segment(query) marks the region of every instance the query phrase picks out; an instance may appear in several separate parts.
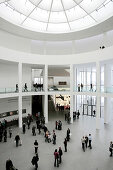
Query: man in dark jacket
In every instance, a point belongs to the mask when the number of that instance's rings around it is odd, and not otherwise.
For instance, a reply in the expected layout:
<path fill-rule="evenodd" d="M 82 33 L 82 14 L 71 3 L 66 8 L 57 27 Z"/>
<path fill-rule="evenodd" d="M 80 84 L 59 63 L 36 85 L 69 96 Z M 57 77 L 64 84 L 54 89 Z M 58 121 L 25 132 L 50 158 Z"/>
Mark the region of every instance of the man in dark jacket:
<path fill-rule="evenodd" d="M 35 169 L 37 170 L 38 166 L 38 164 L 39 158 L 37 153 L 36 156 L 33 156 L 32 161 L 31 161 L 34 166 L 35 164 Z"/>
<path fill-rule="evenodd" d="M 62 157 L 63 153 L 61 147 L 59 147 L 59 152 L 58 150 L 59 156 L 59 163 L 63 162 L 62 161 Z"/>
<path fill-rule="evenodd" d="M 26 128 L 26 126 L 24 122 L 23 124 L 23 134 L 25 134 Z"/>
<path fill-rule="evenodd" d="M 16 135 L 15 139 L 16 143 L 16 147 L 18 147 L 19 142 L 20 138 L 19 135 Z"/>
<path fill-rule="evenodd" d="M 38 144 L 37 140 L 35 140 L 34 145 L 35 149 L 35 153 L 37 153 L 38 148 Z"/>
<path fill-rule="evenodd" d="M 65 152 L 67 152 L 67 139 L 65 138 L 64 142 Z"/>

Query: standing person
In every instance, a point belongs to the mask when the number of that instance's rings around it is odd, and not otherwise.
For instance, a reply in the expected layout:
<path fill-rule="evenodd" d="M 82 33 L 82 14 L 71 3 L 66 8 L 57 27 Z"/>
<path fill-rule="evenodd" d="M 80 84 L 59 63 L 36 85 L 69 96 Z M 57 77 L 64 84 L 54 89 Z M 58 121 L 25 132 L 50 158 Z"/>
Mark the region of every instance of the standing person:
<path fill-rule="evenodd" d="M 80 113 L 78 109 L 77 115 L 77 119 L 79 119 Z"/>
<path fill-rule="evenodd" d="M 90 87 L 90 91 L 93 91 L 93 86 L 91 82 Z"/>
<path fill-rule="evenodd" d="M 38 143 L 36 139 L 34 143 L 35 151 L 35 155 L 37 153 L 38 147 Z"/>
<path fill-rule="evenodd" d="M 58 150 L 59 156 L 59 163 L 63 162 L 62 161 L 62 157 L 63 153 L 61 147 L 59 147 L 59 152 Z"/>
<path fill-rule="evenodd" d="M 91 134 L 90 133 L 88 138 L 89 142 L 89 146 L 88 146 L 91 150 L 92 148 L 92 144 L 91 146 L 92 138 Z"/>
<path fill-rule="evenodd" d="M 70 129 L 68 127 L 67 134 L 67 141 L 71 140 L 70 139 Z"/>
<path fill-rule="evenodd" d="M 30 120 L 28 119 L 27 121 L 28 129 L 30 129 Z"/>
<path fill-rule="evenodd" d="M 53 143 L 55 146 L 56 142 L 56 135 L 54 131 L 53 138 Z"/>
<path fill-rule="evenodd" d="M 80 84 L 78 84 L 78 92 L 80 92 Z"/>
<path fill-rule="evenodd" d="M 85 139 L 85 145 L 87 149 L 88 142 L 88 138 L 86 134 Z"/>
<path fill-rule="evenodd" d="M 13 169 L 17 170 L 13 165 L 12 161 L 9 159 L 6 161 L 6 170 L 15 170 Z"/>
<path fill-rule="evenodd" d="M 97 116 L 96 115 L 96 111 L 94 109 L 93 113 L 93 117 Z"/>
<path fill-rule="evenodd" d="M 18 84 L 16 84 L 16 91 L 14 92 L 18 92 Z"/>
<path fill-rule="evenodd" d="M 55 149 L 54 156 L 55 160 L 54 165 L 56 168 L 56 164 L 57 162 L 57 167 L 59 167 L 59 161 L 58 163 L 59 153 L 58 154 L 57 149 Z"/>
<path fill-rule="evenodd" d="M 65 152 L 67 152 L 67 139 L 65 137 L 64 144 Z"/>
<path fill-rule="evenodd" d="M 35 169 L 37 170 L 38 166 L 39 157 L 37 153 L 35 157 L 34 155 L 31 162 L 32 162 L 32 165 L 35 165 Z"/>
<path fill-rule="evenodd" d="M 4 135 L 4 142 L 7 142 L 7 130 L 5 128 Z"/>
<path fill-rule="evenodd" d="M 85 153 L 85 140 L 84 135 L 81 140 L 82 144 L 82 148 Z"/>
<path fill-rule="evenodd" d="M 36 128 L 33 124 L 32 131 L 33 136 L 36 136 L 36 132 L 35 131 Z"/>
<path fill-rule="evenodd" d="M 110 153 L 110 157 L 112 157 L 113 146 L 113 142 L 111 140 L 109 148 Z"/>
<path fill-rule="evenodd" d="M 18 147 L 20 139 L 19 135 L 18 133 L 15 137 L 16 145 L 16 147 Z"/>
<path fill-rule="evenodd" d="M 81 91 L 83 91 L 83 84 L 81 82 Z"/>
<path fill-rule="evenodd" d="M 58 127 L 58 121 L 56 121 L 55 124 L 55 128 L 57 131 Z"/>
<path fill-rule="evenodd" d="M 9 128 L 9 136 L 11 139 L 12 135 L 12 130 L 10 126 Z"/>
<path fill-rule="evenodd" d="M 39 124 L 38 129 L 40 135 L 41 132 L 41 124 Z"/>
<path fill-rule="evenodd" d="M 26 125 L 27 124 L 23 123 L 23 134 L 25 134 L 26 130 Z"/>

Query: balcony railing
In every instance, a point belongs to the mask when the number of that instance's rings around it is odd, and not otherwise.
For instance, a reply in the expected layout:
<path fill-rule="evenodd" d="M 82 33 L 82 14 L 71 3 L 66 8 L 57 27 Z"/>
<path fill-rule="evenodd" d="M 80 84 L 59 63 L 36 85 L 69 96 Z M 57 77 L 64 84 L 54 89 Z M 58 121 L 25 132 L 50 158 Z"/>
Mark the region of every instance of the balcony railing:
<path fill-rule="evenodd" d="M 48 91 L 70 91 L 70 88 L 68 87 L 63 86 L 59 87 L 53 86 L 51 87 L 50 88 L 49 86 Z"/>
<path fill-rule="evenodd" d="M 7 93 L 17 93 L 18 91 L 17 92 L 15 88 L 11 88 L 7 87 L 9 88 L 0 88 L 0 94 Z"/>
<path fill-rule="evenodd" d="M 97 86 L 95 85 L 92 86 L 92 89 L 90 85 L 84 85 L 83 87 L 79 86 L 75 87 L 75 90 L 73 91 L 80 92 L 96 92 L 97 88 Z"/>

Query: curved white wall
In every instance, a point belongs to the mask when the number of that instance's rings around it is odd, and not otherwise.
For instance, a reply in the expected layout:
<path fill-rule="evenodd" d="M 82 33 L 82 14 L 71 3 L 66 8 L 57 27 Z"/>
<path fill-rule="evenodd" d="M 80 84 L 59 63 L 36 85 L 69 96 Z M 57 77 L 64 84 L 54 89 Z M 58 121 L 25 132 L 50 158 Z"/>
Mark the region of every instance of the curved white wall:
<path fill-rule="evenodd" d="M 70 41 L 43 41 L 35 40 L 17 36 L 18 35 L 11 34 L 7 32 L 0 30 L 0 46 L 18 51 L 34 54 L 40 54 L 45 55 L 43 54 L 50 55 L 65 55 L 81 53 L 97 50 L 99 49 L 99 47 L 104 45 L 105 47 L 109 47 L 113 45 L 113 30 L 99 35 L 83 39 Z"/>

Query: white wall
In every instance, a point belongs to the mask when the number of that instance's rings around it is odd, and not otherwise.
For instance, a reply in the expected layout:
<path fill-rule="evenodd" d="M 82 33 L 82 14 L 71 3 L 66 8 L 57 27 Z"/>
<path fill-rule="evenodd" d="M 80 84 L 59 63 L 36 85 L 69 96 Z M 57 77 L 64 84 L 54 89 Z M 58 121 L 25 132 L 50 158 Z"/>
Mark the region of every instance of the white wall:
<path fill-rule="evenodd" d="M 6 112 L 8 112 L 18 110 L 18 98 L 7 98 L 5 99 L 0 99 L 0 114 Z M 23 97 L 22 104 L 22 109 L 26 109 L 26 113 L 22 115 L 24 116 L 23 117 L 27 116 L 29 112 L 31 115 L 31 105 L 32 107 L 31 102 L 31 97 Z M 4 119 L 8 120 L 8 121 L 13 119 L 18 118 L 18 115 L 13 115 L 15 116 L 11 116 L 5 117 L 0 119 L 0 121 Z"/>
<path fill-rule="evenodd" d="M 23 88 L 26 82 L 27 84 L 28 89 L 31 88 L 32 80 L 32 71 L 30 66 L 28 65 L 23 65 L 22 70 L 22 86 Z"/>
<path fill-rule="evenodd" d="M 12 64 L 0 63 L 0 88 L 2 88 L 9 87 L 10 89 L 10 87 L 15 88 L 16 84 L 18 84 L 18 66 L 15 64 L 16 65 Z"/>

